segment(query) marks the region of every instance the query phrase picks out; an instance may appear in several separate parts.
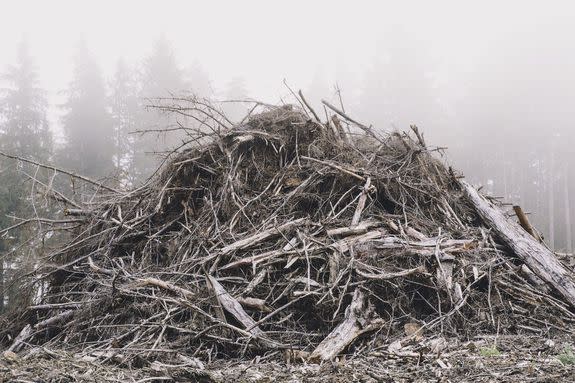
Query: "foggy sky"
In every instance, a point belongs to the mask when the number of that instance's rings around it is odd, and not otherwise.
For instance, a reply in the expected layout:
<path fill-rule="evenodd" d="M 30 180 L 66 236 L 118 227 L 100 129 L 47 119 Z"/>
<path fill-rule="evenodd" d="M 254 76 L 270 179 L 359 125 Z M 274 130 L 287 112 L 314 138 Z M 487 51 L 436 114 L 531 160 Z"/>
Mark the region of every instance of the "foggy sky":
<path fill-rule="evenodd" d="M 208 74 L 214 90 L 221 90 L 233 77 L 244 77 L 250 96 L 268 102 L 276 102 L 289 93 L 282 83 L 284 78 L 295 88 L 308 89 L 317 76 L 328 84 L 340 83 L 346 99 L 355 102 L 374 57 L 392 43 L 406 50 L 422 50 L 440 90 L 436 97 L 451 98 L 468 92 L 465 75 L 477 71 L 483 57 L 498 58 L 503 72 L 506 68 L 505 46 L 500 43 L 544 47 L 557 40 L 557 33 L 573 33 L 575 28 L 557 31 L 551 27 L 557 24 L 566 25 L 575 18 L 575 7 L 569 6 L 569 2 L 486 1 L 478 2 L 456 1 L 296 1 L 285 2 L 265 1 L 183 1 L 106 0 L 102 1 L 63 0 L 43 1 L 2 1 L 0 20 L 0 69 L 14 62 L 17 43 L 24 37 L 29 41 L 31 54 L 35 57 L 42 86 L 49 91 L 52 124 L 58 126 L 57 107 L 61 93 L 71 80 L 72 56 L 78 41 L 84 40 L 99 61 L 106 77 L 110 77 L 119 57 L 136 64 L 151 52 L 154 41 L 163 35 L 171 42 L 181 67 L 185 68 L 199 63 Z M 405 33 L 395 34 L 400 30 L 409 32 L 411 39 L 403 41 Z M 538 41 L 532 41 L 534 30 Z"/>

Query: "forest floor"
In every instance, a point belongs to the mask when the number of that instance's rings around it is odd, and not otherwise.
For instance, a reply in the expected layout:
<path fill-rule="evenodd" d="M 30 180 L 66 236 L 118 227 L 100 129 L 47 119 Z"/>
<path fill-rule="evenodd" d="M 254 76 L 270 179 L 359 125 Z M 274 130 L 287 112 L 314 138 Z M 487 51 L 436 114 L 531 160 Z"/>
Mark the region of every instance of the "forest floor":
<path fill-rule="evenodd" d="M 316 364 L 287 362 L 278 355 L 267 360 L 214 362 L 205 366 L 170 366 L 158 362 L 146 363 L 142 366 L 130 368 L 108 362 L 104 364 L 63 352 L 41 349 L 23 356 L 5 352 L 0 360 L 0 382 L 36 382 L 40 383 L 93 382 L 254 382 L 445 382 L 575 382 L 575 336 L 551 339 L 543 337 L 511 336 L 487 336 L 464 342 L 453 339 L 447 341 L 440 355 L 421 352 L 416 356 L 409 352 L 399 355 L 391 353 L 387 350 L 356 358 L 348 357 L 332 363 Z"/>

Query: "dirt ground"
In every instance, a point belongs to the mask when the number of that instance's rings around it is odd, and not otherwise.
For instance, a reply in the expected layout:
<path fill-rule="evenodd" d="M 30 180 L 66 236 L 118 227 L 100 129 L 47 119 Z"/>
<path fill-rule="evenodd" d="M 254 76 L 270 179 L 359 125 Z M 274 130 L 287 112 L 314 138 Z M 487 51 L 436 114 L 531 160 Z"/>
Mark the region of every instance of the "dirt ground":
<path fill-rule="evenodd" d="M 79 382 L 249 382 L 257 383 L 274 382 L 425 382 L 575 382 L 575 336 L 551 339 L 521 336 L 505 337 L 488 336 L 465 342 L 438 338 L 399 348 L 391 346 L 361 357 L 343 356 L 337 361 L 320 365 L 285 359 L 285 355 L 279 353 L 250 362 L 240 361 L 213 362 L 205 365 L 201 362 L 172 365 L 149 361 L 139 368 L 77 356 L 67 352 L 42 349 L 23 355 L 5 352 L 0 360 L 0 382 L 48 382 L 52 383 Z"/>

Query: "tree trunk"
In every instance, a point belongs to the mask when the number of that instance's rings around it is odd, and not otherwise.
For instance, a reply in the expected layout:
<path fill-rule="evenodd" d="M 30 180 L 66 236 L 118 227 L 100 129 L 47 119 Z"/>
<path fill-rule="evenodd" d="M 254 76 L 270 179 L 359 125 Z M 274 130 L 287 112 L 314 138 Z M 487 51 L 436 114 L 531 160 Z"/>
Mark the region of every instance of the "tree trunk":
<path fill-rule="evenodd" d="M 513 220 L 507 219 L 501 210 L 483 197 L 470 185 L 466 181 L 461 181 L 462 187 L 468 199 L 474 206 L 477 212 L 484 222 L 512 251 L 520 259 L 539 277 L 557 291 L 563 297 L 565 301 L 575 308 L 575 274 L 570 271 L 556 258 L 555 254 L 528 234 L 523 228 Z"/>
<path fill-rule="evenodd" d="M 573 252 L 572 235 L 571 212 L 570 199 L 568 177 L 568 165 L 566 165 L 564 176 L 564 202 L 565 224 L 565 250 L 569 253 Z"/>
<path fill-rule="evenodd" d="M 555 248 L 555 198 L 554 194 L 555 192 L 554 183 L 555 179 L 554 174 L 554 155 L 551 151 L 550 158 L 550 166 L 548 170 L 548 187 L 549 185 L 548 194 L 548 209 L 549 231 L 549 238 L 547 242 L 552 250 L 556 249 Z"/>

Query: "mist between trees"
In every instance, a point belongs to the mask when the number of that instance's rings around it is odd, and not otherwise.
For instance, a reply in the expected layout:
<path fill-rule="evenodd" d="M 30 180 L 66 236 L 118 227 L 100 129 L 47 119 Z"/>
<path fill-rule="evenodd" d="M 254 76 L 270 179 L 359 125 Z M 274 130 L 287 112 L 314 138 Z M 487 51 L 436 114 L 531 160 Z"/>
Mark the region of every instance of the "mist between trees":
<path fill-rule="evenodd" d="M 447 158 L 455 167 L 461 169 L 470 181 L 482 185 L 493 195 L 511 203 L 521 205 L 549 245 L 557 251 L 571 252 L 573 247 L 572 206 L 571 196 L 575 181 L 572 176 L 573 160 L 572 95 L 575 76 L 566 79 L 559 74 L 572 73 L 573 58 L 559 47 L 547 46 L 547 53 L 519 46 L 505 55 L 510 60 L 503 66 L 494 60 L 481 63 L 479 74 L 454 73 L 449 83 L 443 83 L 441 74 L 450 68 L 429 63 L 424 49 L 404 50 L 403 42 L 382 47 L 372 60 L 369 70 L 361 76 L 342 71 L 333 85 L 319 69 L 311 84 L 303 87 L 304 93 L 318 111 L 324 111 L 319 99 L 324 98 L 343 105 L 377 130 L 408 129 L 410 124 L 417 124 L 434 146 L 448 147 Z M 55 127 L 48 123 L 49 109 L 46 92 L 38 86 L 42 67 L 38 69 L 25 41 L 20 44 L 15 64 L 2 70 L 2 91 L 0 101 L 0 150 L 5 153 L 57 166 L 97 180 L 113 188 L 135 188 L 156 170 L 165 154 L 174 149 L 180 149 L 185 140 L 184 125 L 193 123 L 180 113 L 177 118 L 147 107 L 157 98 L 186 95 L 224 100 L 247 100 L 258 95 L 248 93 L 249 83 L 241 77 L 230 79 L 225 89 L 213 89 L 208 72 L 199 65 L 183 71 L 167 39 L 160 39 L 154 44 L 151 54 L 135 64 L 119 60 L 113 74 L 106 78 L 86 43 L 77 44 L 71 83 L 62 89 L 63 104 L 54 106 L 63 117 L 58 122 L 64 140 L 53 140 Z M 38 191 L 58 183 L 58 189 L 75 198 L 89 201 L 90 193 L 76 186 L 73 179 L 55 178 L 53 172 L 6 158 L 0 158 L 0 230 L 19 223 L 23 218 L 46 216 L 59 208 Z M 7 301 L 14 305 L 16 270 L 23 272 L 34 267 L 33 259 L 42 255 L 45 247 L 58 240 L 58 234 L 49 232 L 40 239 L 31 233 L 42 229 L 39 221 L 37 226 L 24 226 L 4 234 L 0 241 L 1 262 L 0 311 Z M 237 122 L 250 110 L 251 104 L 220 102 L 220 107 L 230 120 Z M 24 241 L 39 241 L 34 254 L 24 254 L 19 245 Z M 556 69 L 542 74 L 541 67 Z M 455 83 L 465 83 L 465 87 L 454 88 Z M 509 49 L 510 44 L 502 44 L 502 49 Z M 46 186 L 33 180 L 45 180 Z"/>

